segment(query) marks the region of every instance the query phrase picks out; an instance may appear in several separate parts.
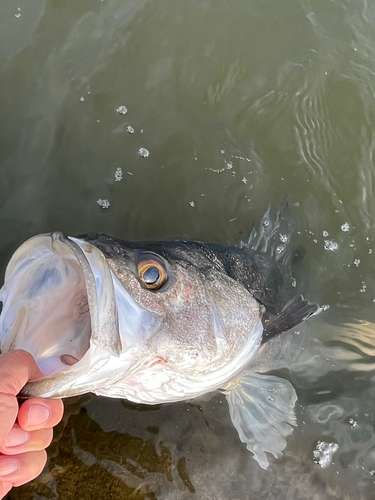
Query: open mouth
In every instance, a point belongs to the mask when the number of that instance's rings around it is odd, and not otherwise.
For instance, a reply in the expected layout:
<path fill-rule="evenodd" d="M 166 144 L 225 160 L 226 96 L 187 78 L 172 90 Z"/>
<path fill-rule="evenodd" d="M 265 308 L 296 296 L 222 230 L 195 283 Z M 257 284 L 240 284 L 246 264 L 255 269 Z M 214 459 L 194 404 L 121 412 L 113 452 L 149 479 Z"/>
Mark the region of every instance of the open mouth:
<path fill-rule="evenodd" d="M 44 376 L 53 375 L 79 362 L 89 349 L 92 327 L 87 285 L 82 265 L 72 247 L 71 242 L 58 233 L 33 238 L 20 247 L 11 259 L 6 272 L 5 284 L 0 294 L 0 298 L 3 302 L 3 309 L 0 319 L 0 331 L 3 352 L 19 348 L 29 351 L 34 357 Z"/>
<path fill-rule="evenodd" d="M 32 354 L 45 377 L 64 371 L 79 363 L 94 343 L 115 356 L 119 356 L 121 352 L 121 343 L 118 331 L 117 314 L 112 279 L 103 254 L 90 244 L 75 238 L 67 238 L 59 232 L 31 238 L 16 251 L 7 267 L 4 286 L 0 292 L 0 299 L 3 303 L 3 308 L 0 318 L 0 336 L 2 353 L 19 348 L 26 350 Z"/>

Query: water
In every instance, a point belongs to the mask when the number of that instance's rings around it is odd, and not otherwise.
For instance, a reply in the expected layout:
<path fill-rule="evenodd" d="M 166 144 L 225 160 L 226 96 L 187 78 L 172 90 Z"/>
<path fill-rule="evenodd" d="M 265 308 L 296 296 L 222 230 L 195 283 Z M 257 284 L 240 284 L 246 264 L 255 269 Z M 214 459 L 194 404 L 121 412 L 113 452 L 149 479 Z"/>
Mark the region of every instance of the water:
<path fill-rule="evenodd" d="M 97 397 L 68 402 L 65 419 L 56 432 L 47 467 L 40 479 L 9 494 L 11 499 L 135 498 L 168 499 L 371 499 L 375 497 L 374 376 L 375 372 L 374 261 L 375 36 L 375 4 L 369 1 L 225 0 L 176 0 L 48 1 L 2 0 L 0 22 L 0 166 L 0 264 L 2 273 L 15 247 L 34 234 L 58 230 L 70 235 L 98 231 L 126 239 L 189 238 L 226 244 L 246 239 L 253 224 L 258 223 L 270 201 L 274 207 L 286 196 L 299 225 L 295 241 L 306 249 L 302 279 L 309 296 L 325 305 L 325 312 L 283 337 L 274 371 L 291 380 L 298 393 L 297 425 L 281 460 L 270 460 L 270 469 L 263 472 L 240 442 L 231 423 L 226 403 L 218 393 L 212 400 L 150 408 Z M 318 441 L 338 444 L 330 465 L 323 469 L 312 459 Z M 140 147 L 151 153 L 147 159 L 139 157 Z M 124 174 L 120 183 L 115 179 L 118 167 Z M 116 111 L 126 103 L 126 115 Z"/>

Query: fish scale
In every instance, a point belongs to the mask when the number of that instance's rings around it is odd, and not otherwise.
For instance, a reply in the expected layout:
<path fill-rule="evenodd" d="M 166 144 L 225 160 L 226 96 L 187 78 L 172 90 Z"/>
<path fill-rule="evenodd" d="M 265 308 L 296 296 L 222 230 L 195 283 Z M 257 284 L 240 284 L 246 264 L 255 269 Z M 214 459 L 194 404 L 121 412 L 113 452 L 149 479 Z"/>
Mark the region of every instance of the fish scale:
<path fill-rule="evenodd" d="M 190 241 L 127 242 L 101 234 L 89 234 L 76 237 L 66 237 L 60 233 L 36 236 L 23 244 L 9 262 L 0 296 L 3 306 L 0 321 L 1 348 L 3 352 L 13 349 L 25 349 L 33 355 L 44 376 L 39 380 L 27 383 L 21 394 L 25 397 L 64 397 L 91 392 L 104 396 L 125 398 L 137 403 L 156 404 L 187 400 L 220 389 L 226 394 L 232 421 L 241 439 L 262 468 L 268 467 L 267 452 L 279 457 L 296 422 L 294 411 L 296 395 L 292 385 L 284 379 L 246 369 L 256 358 L 262 343 L 300 323 L 319 311 L 319 306 L 304 299 L 299 290 L 291 285 L 294 250 L 291 240 L 296 226 L 285 200 L 273 216 L 268 208 L 258 230 L 252 230 L 247 244 L 231 247 Z"/>

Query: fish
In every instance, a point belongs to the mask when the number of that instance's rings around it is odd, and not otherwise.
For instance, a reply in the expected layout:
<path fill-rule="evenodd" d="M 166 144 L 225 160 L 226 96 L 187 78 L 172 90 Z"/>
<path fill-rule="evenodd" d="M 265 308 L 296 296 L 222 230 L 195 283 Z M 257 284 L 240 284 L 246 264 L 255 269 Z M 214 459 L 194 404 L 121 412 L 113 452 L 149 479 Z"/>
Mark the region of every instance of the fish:
<path fill-rule="evenodd" d="M 91 392 L 100 395 L 149 405 L 191 400 L 219 390 L 226 396 L 231 419 L 241 440 L 263 469 L 269 466 L 269 454 L 279 458 L 296 423 L 294 408 L 297 398 L 295 390 L 289 381 L 274 375 L 253 371 L 251 367 L 267 341 L 289 330 L 321 311 L 318 304 L 305 299 L 296 285 L 294 274 L 301 259 L 291 240 L 297 224 L 284 200 L 273 215 L 269 206 L 257 229 L 252 228 L 248 241 L 233 247 L 194 241 L 125 241 L 102 234 L 88 234 L 68 238 L 60 232 L 38 235 L 28 240 L 15 251 L 8 264 L 0 297 L 3 306 L 0 318 L 0 345 L 2 354 L 18 348 L 32 353 L 44 377 L 28 383 L 20 394 L 24 397 L 62 398 Z"/>

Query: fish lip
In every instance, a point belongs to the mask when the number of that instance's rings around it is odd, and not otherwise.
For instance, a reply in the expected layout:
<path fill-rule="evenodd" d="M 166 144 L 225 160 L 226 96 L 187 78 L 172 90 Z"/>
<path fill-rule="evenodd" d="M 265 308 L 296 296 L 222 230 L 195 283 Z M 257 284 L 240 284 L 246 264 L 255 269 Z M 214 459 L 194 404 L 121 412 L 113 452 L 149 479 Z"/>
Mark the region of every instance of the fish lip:
<path fill-rule="evenodd" d="M 118 322 L 118 315 L 115 292 L 110 268 L 104 254 L 96 247 L 90 243 L 74 237 L 67 237 L 64 242 L 72 249 L 80 263 L 85 280 L 92 327 L 90 342 L 101 347 L 101 348 L 117 358 L 122 354 L 122 346 Z M 98 280 L 101 279 L 100 286 L 101 290 L 98 290 Z"/>

